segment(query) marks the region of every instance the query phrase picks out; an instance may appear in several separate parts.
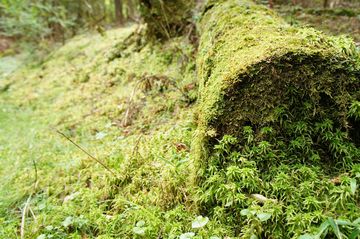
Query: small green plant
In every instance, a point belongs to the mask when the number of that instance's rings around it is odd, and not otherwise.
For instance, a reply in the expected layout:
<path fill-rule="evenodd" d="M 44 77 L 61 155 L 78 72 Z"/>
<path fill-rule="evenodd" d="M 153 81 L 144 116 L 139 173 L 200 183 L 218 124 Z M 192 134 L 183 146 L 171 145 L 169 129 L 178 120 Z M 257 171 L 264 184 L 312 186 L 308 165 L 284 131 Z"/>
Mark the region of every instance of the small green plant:
<path fill-rule="evenodd" d="M 285 119 L 277 125 L 264 126 L 256 131 L 251 126 L 244 126 L 242 135 L 238 138 L 226 134 L 214 148 L 205 173 L 205 179 L 201 186 L 199 197 L 201 204 L 206 208 L 212 208 L 209 215 L 216 220 L 229 224 L 238 229 L 242 238 L 260 238 L 268 234 L 280 238 L 286 238 L 300 236 L 305 231 L 312 231 L 317 224 L 327 218 L 346 213 L 349 219 L 360 215 L 360 211 L 357 209 L 358 198 L 357 193 L 358 167 L 356 163 L 360 157 L 360 149 L 351 142 L 346 132 L 335 128 L 332 120 L 326 119 L 315 122 L 307 120 L 293 121 Z M 326 225 L 332 229 L 334 224 L 329 219 Z M 352 212 L 348 211 L 347 207 L 354 208 Z M 349 235 L 356 232 L 351 231 Z"/>
<path fill-rule="evenodd" d="M 355 101 L 351 104 L 349 112 L 349 116 L 354 118 L 356 120 L 360 120 L 360 101 Z"/>
<path fill-rule="evenodd" d="M 204 227 L 209 221 L 209 218 L 201 216 L 198 216 L 192 223 L 192 228 L 195 229 Z"/>
<path fill-rule="evenodd" d="M 179 239 L 192 239 L 195 235 L 195 233 L 191 232 L 186 232 L 188 233 L 184 233 L 179 236 Z"/>
<path fill-rule="evenodd" d="M 360 218 L 352 222 L 348 220 L 347 220 L 328 218 L 327 220 L 322 223 L 318 229 L 318 232 L 315 234 L 306 234 L 299 237 L 299 239 L 317 239 L 324 238 L 329 234 L 333 235 L 338 239 L 357 239 L 360 235 Z"/>
<path fill-rule="evenodd" d="M 145 234 L 146 229 L 145 225 L 145 221 L 138 221 L 136 224 L 136 225 L 133 229 L 134 234 L 137 235 L 144 236 Z"/>

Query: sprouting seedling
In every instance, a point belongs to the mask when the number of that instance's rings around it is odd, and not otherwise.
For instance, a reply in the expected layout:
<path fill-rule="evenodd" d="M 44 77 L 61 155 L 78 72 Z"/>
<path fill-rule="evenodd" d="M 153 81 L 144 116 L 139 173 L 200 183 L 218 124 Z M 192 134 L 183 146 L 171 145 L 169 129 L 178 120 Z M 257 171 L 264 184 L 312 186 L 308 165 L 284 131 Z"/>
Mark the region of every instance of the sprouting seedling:
<path fill-rule="evenodd" d="M 62 136 L 70 142 L 76 147 L 86 154 L 87 155 L 92 159 L 98 163 L 102 166 L 109 172 L 116 177 L 118 177 L 117 176 L 114 171 L 113 171 L 104 163 L 91 154 L 81 146 L 75 142 L 70 138 L 60 131 L 58 130 L 56 130 L 57 133 Z"/>

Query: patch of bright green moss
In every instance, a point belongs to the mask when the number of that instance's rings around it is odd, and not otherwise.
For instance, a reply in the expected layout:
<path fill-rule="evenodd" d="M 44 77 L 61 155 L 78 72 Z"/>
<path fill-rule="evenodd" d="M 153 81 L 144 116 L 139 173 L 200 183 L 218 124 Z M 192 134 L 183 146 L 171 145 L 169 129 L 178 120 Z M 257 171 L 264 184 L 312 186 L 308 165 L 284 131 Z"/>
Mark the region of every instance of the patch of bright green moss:
<path fill-rule="evenodd" d="M 189 151 L 194 126 L 192 118 L 193 107 L 188 98 L 196 92 L 193 56 L 193 47 L 180 37 L 159 45 L 147 45 L 136 51 L 128 50 L 131 54 L 108 61 L 108 55 L 135 30 L 135 26 L 106 32 L 106 37 L 88 34 L 76 37 L 48 57 L 44 62 L 26 67 L 0 81 L 0 85 L 8 85 L 7 89 L 0 93 L 1 111 L 0 159 L 2 166 L 0 173 L 0 238 L 19 238 L 22 211 L 29 197 L 29 206 L 34 214 L 29 211 L 25 219 L 25 238 L 135 238 L 142 237 L 133 231 L 137 222 L 144 221 L 144 237 L 149 238 L 176 238 L 180 235 L 191 230 L 191 221 L 198 215 L 188 181 L 190 164 Z M 115 172 L 116 177 L 54 131 L 61 131 L 100 160 Z M 200 235 L 211 235 L 220 229 L 212 222 L 209 231 L 200 231 Z"/>
<path fill-rule="evenodd" d="M 244 238 L 297 238 L 304 233 L 315 233 L 322 222 L 329 218 L 343 218 L 351 222 L 359 217 L 359 198 L 355 192 L 349 193 L 351 179 L 356 185 L 358 164 L 360 159 L 360 147 L 358 141 L 359 122 L 349 110 L 360 98 L 360 69 L 359 52 L 352 40 L 344 37 L 330 37 L 311 28 L 292 27 L 272 11 L 251 1 L 228 0 L 224 1 L 210 1 L 205 7 L 199 26 L 201 37 L 197 61 L 199 85 L 198 126 L 194 154 L 197 171 L 201 209 L 212 217 L 231 227 L 234 232 L 233 236 Z M 303 178 L 305 184 L 320 184 L 310 189 L 297 187 L 301 182 L 294 182 L 302 169 L 312 175 L 313 179 Z M 334 186 L 333 178 L 342 178 L 338 184 Z M 308 199 L 317 206 L 309 208 Z"/>

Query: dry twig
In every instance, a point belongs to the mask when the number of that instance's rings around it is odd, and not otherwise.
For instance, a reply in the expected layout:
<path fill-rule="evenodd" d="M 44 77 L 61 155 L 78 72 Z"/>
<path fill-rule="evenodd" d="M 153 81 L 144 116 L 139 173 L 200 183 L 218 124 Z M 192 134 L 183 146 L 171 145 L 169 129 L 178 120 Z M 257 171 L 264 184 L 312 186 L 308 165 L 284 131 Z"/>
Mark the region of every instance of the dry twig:
<path fill-rule="evenodd" d="M 67 136 L 65 134 L 58 130 L 55 131 L 66 139 L 83 152 L 87 155 L 92 159 L 98 163 L 105 168 L 105 169 L 116 177 L 118 176 L 108 167 L 108 166 L 98 159 L 92 155 L 82 147 Z"/>
<path fill-rule="evenodd" d="M 27 200 L 25 204 L 23 209 L 22 210 L 22 216 L 20 230 L 20 235 L 21 239 L 23 239 L 25 235 L 25 229 L 26 215 L 28 214 L 30 202 L 31 200 L 31 195 L 30 195 Z"/>

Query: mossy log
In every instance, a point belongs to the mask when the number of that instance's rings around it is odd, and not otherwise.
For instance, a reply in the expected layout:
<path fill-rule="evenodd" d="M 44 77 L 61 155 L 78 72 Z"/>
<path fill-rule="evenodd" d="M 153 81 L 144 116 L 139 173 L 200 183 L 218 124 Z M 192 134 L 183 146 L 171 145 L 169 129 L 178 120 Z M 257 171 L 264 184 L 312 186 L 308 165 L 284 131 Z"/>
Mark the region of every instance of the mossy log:
<path fill-rule="evenodd" d="M 360 99 L 359 83 L 360 79 L 359 52 L 352 40 L 344 37 L 331 37 L 311 28 L 302 28 L 291 26 L 271 10 L 247 0 L 225 0 L 221 1 L 209 1 L 205 7 L 199 24 L 200 40 L 198 59 L 198 76 L 200 84 L 197 140 L 195 145 L 197 162 L 204 165 L 204 161 L 212 150 L 214 145 L 225 135 L 240 137 L 244 126 L 251 126 L 255 132 L 265 126 L 275 127 L 281 135 L 282 126 L 279 117 L 279 111 L 285 114 L 288 120 L 301 120 L 306 118 L 306 122 L 315 122 L 322 119 L 331 119 L 339 130 L 356 132 L 360 128 L 354 129 L 358 123 L 354 122 L 349 118 L 348 113 L 351 103 Z M 303 112 L 307 104 L 310 113 Z"/>
<path fill-rule="evenodd" d="M 192 0 L 174 0 L 170 1 L 156 0 L 139 0 L 140 12 L 141 16 L 143 20 L 147 25 L 147 35 L 149 39 L 165 40 L 179 35 L 184 33 L 187 25 L 191 22 L 192 10 L 196 2 Z"/>

